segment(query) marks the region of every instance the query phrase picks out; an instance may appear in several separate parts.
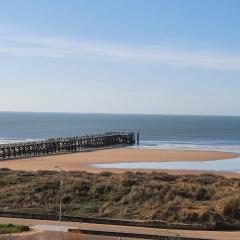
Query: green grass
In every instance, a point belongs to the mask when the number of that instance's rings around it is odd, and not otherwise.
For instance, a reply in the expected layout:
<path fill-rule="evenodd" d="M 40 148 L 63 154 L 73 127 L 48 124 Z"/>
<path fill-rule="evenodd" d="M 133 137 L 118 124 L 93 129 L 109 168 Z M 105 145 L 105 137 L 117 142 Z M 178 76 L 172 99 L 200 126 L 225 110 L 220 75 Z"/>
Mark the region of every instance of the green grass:
<path fill-rule="evenodd" d="M 19 233 L 26 231 L 29 231 L 30 230 L 28 226 L 21 225 L 7 224 L 0 224 L 0 234 L 4 234 Z"/>
<path fill-rule="evenodd" d="M 96 174 L 74 171 L 76 172 L 64 172 L 63 196 L 62 200 L 63 204 L 63 215 L 69 215 L 76 216 L 80 215 L 85 216 L 154 221 L 165 221 L 166 223 L 189 224 L 199 224 L 209 226 L 215 228 L 223 225 L 240 227 L 240 178 L 232 179 L 219 176 L 206 174 L 198 176 L 191 175 L 181 176 L 177 176 L 154 172 L 150 173 L 136 173 L 128 172 L 121 174 L 104 173 Z M 58 214 L 59 188 L 59 175 L 57 172 L 47 171 L 29 172 L 21 171 L 14 171 L 7 169 L 0 169 L 0 210 L 36 213 Z"/>

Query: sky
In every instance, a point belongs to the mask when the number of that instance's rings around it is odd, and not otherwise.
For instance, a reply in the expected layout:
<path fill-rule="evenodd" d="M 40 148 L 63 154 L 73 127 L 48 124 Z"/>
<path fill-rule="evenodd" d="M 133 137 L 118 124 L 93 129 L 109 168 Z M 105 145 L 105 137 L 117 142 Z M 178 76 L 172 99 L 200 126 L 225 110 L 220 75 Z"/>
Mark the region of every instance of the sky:
<path fill-rule="evenodd" d="M 240 1 L 236 0 L 204 0 L 198 1 L 188 0 L 52 0 L 0 0 L 0 111 L 74 112 L 103 113 L 181 114 L 212 115 L 240 115 L 240 17 L 239 13 Z"/>

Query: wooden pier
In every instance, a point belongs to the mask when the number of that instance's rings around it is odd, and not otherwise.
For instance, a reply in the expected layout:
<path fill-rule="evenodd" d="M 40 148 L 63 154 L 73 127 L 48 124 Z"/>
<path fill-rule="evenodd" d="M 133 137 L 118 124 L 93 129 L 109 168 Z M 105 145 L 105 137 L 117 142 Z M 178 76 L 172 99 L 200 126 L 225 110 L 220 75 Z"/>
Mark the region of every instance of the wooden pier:
<path fill-rule="evenodd" d="M 121 145 L 131 145 L 135 144 L 135 136 L 133 132 L 128 133 L 124 132 L 110 132 L 105 134 L 95 135 L 89 135 L 80 137 L 60 138 L 48 139 L 44 141 L 38 141 L 28 142 L 13 144 L 6 144 L 0 145 L 0 160 L 12 159 L 23 158 L 27 157 L 48 155 L 69 153 L 72 152 L 77 152 L 81 151 L 94 149 L 114 146 Z"/>

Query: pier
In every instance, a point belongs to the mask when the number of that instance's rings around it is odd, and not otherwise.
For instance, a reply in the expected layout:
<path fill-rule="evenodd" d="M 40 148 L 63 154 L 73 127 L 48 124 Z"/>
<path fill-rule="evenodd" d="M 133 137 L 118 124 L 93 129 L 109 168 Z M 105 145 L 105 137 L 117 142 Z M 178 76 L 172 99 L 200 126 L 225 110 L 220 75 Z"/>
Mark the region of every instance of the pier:
<path fill-rule="evenodd" d="M 44 141 L 37 141 L 20 143 L 12 144 L 6 144 L 0 145 L 0 160 L 15 159 L 28 157 L 50 155 L 84 151 L 97 149 L 98 148 L 102 148 L 116 146 L 132 145 L 135 144 L 135 134 L 131 132 L 111 132 L 97 135 L 90 135 L 77 137 L 48 139 Z"/>

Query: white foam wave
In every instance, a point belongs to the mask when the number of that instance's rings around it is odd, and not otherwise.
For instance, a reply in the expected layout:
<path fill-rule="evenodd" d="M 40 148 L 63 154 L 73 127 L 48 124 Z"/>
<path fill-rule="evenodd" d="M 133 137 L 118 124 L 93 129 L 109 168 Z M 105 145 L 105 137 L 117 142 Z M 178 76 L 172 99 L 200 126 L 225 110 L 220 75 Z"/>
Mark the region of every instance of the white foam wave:
<path fill-rule="evenodd" d="M 22 142 L 20 143 L 27 142 L 31 142 L 41 140 L 39 139 L 23 138 L 0 138 L 0 144 L 7 144 L 18 143 Z"/>
<path fill-rule="evenodd" d="M 217 142 L 196 142 L 198 141 L 192 142 L 176 142 L 172 141 L 167 142 L 163 141 L 142 141 L 139 146 L 133 146 L 134 148 L 153 149 L 164 149 L 185 150 L 193 150 L 214 151 L 229 152 L 236 153 L 240 153 L 240 144 L 232 143 L 227 143 L 219 141 Z"/>

